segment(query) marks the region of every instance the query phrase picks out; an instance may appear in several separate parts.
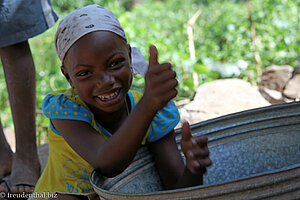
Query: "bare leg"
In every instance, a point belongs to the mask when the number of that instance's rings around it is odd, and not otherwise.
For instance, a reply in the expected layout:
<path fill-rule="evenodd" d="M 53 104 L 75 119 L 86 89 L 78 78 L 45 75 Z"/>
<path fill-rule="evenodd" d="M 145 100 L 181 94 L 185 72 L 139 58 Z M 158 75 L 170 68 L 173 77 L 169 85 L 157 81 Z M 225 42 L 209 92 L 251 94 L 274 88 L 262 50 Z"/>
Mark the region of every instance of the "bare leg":
<path fill-rule="evenodd" d="M 29 45 L 27 41 L 6 47 L 0 49 L 0 53 L 5 75 L 14 124 L 16 139 L 16 152 L 14 156 L 10 178 L 10 181 L 12 185 L 11 192 L 14 193 L 21 193 L 23 192 L 30 193 L 34 188 L 20 186 L 16 187 L 16 184 L 26 183 L 31 184 L 35 184 L 39 178 L 40 172 L 40 164 L 38 159 L 36 143 L 35 111 L 36 100 L 35 85 L 35 69 Z"/>
<path fill-rule="evenodd" d="M 4 177 L 10 173 L 11 171 L 13 155 L 13 153 L 5 137 L 2 126 L 1 121 L 0 122 L 0 177 Z"/>

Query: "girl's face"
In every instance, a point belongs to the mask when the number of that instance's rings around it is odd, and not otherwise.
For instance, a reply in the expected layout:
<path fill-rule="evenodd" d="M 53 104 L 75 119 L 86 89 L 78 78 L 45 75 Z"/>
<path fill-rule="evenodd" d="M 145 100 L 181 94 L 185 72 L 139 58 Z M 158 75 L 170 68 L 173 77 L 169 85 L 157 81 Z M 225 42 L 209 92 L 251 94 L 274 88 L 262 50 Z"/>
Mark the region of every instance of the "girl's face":
<path fill-rule="evenodd" d="M 95 31 L 84 36 L 74 43 L 67 53 L 64 62 L 64 66 L 62 67 L 62 71 L 72 87 L 76 89 L 80 98 L 90 107 L 92 111 L 96 113 L 103 112 L 112 113 L 120 110 L 124 104 L 127 93 L 130 88 L 132 82 L 131 63 L 131 49 L 122 38 L 113 33 L 106 31 Z"/>

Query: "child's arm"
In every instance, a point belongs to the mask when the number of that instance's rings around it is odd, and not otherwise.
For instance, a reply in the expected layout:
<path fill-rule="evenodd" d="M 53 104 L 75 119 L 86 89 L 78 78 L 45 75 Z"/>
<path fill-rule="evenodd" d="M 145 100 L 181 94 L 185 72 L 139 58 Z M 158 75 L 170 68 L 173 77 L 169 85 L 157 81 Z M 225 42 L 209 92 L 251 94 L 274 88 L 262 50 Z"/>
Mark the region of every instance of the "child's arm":
<path fill-rule="evenodd" d="M 150 148 L 154 156 L 157 168 L 159 172 L 161 178 L 166 189 L 179 188 L 191 186 L 199 185 L 203 184 L 203 174 L 205 171 L 207 166 L 210 166 L 212 162 L 208 157 L 209 153 L 207 146 L 207 138 L 203 136 L 199 137 L 192 137 L 188 123 L 184 123 L 182 129 L 182 137 L 181 144 L 182 150 L 186 158 L 186 167 L 178 150 L 173 131 L 158 141 L 150 144 Z"/>
<path fill-rule="evenodd" d="M 157 50 L 153 45 L 150 49 L 149 68 L 146 75 L 146 83 L 145 92 L 141 100 L 135 107 L 132 112 L 123 123 L 119 129 L 111 137 L 106 140 L 103 136 L 94 130 L 88 123 L 74 120 L 56 119 L 51 119 L 54 127 L 64 138 L 71 147 L 84 159 L 105 176 L 110 177 L 114 176 L 120 173 L 130 164 L 138 149 L 157 111 L 164 107 L 169 101 L 177 95 L 176 87 L 177 85 L 176 74 L 171 68 L 171 64 L 158 64 L 157 59 Z"/>
<path fill-rule="evenodd" d="M 76 152 L 94 168 L 102 173 L 101 174 L 107 177 L 112 177 L 117 175 L 123 171 L 131 162 L 135 154 L 141 143 L 148 128 L 147 124 L 150 124 L 153 117 L 149 112 L 145 113 L 145 107 L 141 104 L 137 104 L 132 112 L 119 129 L 110 137 L 106 139 L 86 122 L 74 120 L 60 119 L 51 119 L 53 125 L 58 132 L 63 136 L 66 141 L 72 148 Z M 138 123 L 140 119 L 143 123 Z"/>

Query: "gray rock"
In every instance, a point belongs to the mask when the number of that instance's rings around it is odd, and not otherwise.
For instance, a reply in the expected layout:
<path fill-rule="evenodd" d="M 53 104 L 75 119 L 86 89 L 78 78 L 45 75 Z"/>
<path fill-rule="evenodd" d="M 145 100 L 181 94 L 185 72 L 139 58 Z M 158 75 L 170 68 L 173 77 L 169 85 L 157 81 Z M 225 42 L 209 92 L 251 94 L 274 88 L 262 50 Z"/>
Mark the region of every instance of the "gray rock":
<path fill-rule="evenodd" d="M 294 70 L 293 67 L 286 65 L 282 66 L 278 66 L 272 65 L 274 66 L 270 66 L 265 69 L 261 77 L 261 80 L 260 87 L 264 87 L 269 89 L 271 90 L 275 90 L 281 92 L 290 78 L 292 77 L 293 71 Z"/>
<path fill-rule="evenodd" d="M 194 100 L 190 103 L 184 106 L 180 109 L 181 119 L 182 121 L 185 120 L 191 123 L 196 123 L 205 120 L 236 112 L 270 105 L 270 103 L 263 98 L 256 87 L 251 86 L 248 82 L 238 79 L 222 79 L 220 80 L 216 80 L 212 82 L 206 83 L 202 85 L 197 89 L 196 94 Z"/>
<path fill-rule="evenodd" d="M 269 102 L 272 104 L 274 104 L 285 103 L 289 101 L 289 100 L 282 95 L 282 92 L 280 92 L 276 90 L 272 90 L 264 87 L 260 87 L 259 90 L 259 91 L 264 98 Z"/>
<path fill-rule="evenodd" d="M 281 66 L 277 66 L 273 65 L 275 66 L 270 66 L 266 68 L 261 77 L 261 81 L 260 85 L 259 90 L 263 97 L 272 104 L 275 104 L 291 102 L 291 99 L 295 99 L 294 96 L 296 95 L 297 91 L 295 91 L 296 86 L 293 85 L 295 85 L 295 81 L 291 81 L 295 72 L 293 68 L 293 67 L 287 65 Z M 286 90 L 285 92 L 283 91 Z"/>
<path fill-rule="evenodd" d="M 290 99 L 297 100 L 299 100 L 300 98 L 300 74 L 295 74 L 287 83 L 283 91 L 283 95 Z"/>

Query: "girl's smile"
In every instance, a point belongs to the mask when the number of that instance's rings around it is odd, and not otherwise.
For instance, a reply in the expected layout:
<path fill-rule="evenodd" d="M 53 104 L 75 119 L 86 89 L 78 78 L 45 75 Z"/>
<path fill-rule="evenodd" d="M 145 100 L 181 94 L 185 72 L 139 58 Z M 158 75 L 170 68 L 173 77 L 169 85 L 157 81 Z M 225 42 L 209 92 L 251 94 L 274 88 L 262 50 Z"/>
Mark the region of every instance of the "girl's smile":
<path fill-rule="evenodd" d="M 99 104 L 103 104 L 102 105 L 107 107 L 112 106 L 116 104 L 122 100 L 122 98 L 121 89 L 117 89 L 116 91 L 115 89 L 115 92 L 108 93 L 96 96 L 96 101 L 100 102 L 99 103 Z"/>
<path fill-rule="evenodd" d="M 130 48 L 122 38 L 112 32 L 104 31 L 95 31 L 84 36 L 74 43 L 67 53 L 64 61 L 64 65 L 61 69 L 72 87 L 76 89 L 80 97 L 91 109 L 97 115 L 119 112 L 122 113 L 125 107 L 125 99 L 132 82 Z"/>
<path fill-rule="evenodd" d="M 114 99 L 120 94 L 120 90 L 118 88 L 118 90 L 109 95 L 98 95 L 98 98 L 102 101 L 106 102 Z"/>

